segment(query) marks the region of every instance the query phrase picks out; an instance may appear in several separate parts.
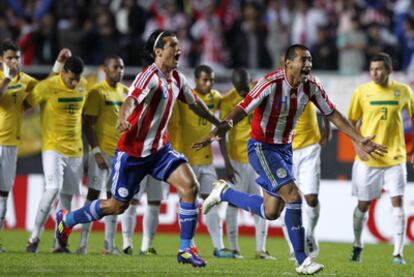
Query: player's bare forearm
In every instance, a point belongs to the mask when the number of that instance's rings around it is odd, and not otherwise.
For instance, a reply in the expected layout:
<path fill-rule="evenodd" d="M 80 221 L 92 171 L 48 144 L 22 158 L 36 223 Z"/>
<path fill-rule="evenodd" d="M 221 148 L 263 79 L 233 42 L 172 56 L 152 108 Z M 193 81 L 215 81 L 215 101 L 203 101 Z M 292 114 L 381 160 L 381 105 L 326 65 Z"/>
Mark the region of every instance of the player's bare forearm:
<path fill-rule="evenodd" d="M 358 148 L 372 157 L 375 158 L 374 154 L 375 155 L 380 156 L 384 156 L 384 153 L 387 153 L 387 147 L 383 145 L 372 142 L 375 137 L 375 134 L 365 137 L 361 136 L 357 130 L 354 125 L 352 125 L 350 121 L 345 118 L 340 112 L 335 109 L 333 113 L 327 118 L 338 127 L 338 129 L 345 133 L 352 140 L 359 146 L 355 147 Z"/>
<path fill-rule="evenodd" d="M 223 137 L 220 141 L 219 139 L 220 150 L 224 160 L 225 164 L 225 168 L 227 177 L 230 182 L 235 183 L 236 179 L 235 178 L 236 173 L 230 161 L 227 148 L 227 141 L 225 137 Z"/>
<path fill-rule="evenodd" d="M 6 78 L 2 80 L 0 86 L 0 98 L 2 98 L 6 91 L 10 82 L 11 82 L 11 80 L 7 78 Z"/>
<path fill-rule="evenodd" d="M 212 113 L 201 99 L 197 99 L 197 100 L 194 104 L 190 104 L 189 106 L 192 111 L 199 116 L 206 119 L 206 120 L 210 122 L 214 125 L 217 126 L 221 121 Z"/>
<path fill-rule="evenodd" d="M 346 134 L 351 140 L 358 144 L 363 138 L 359 133 L 353 124 L 347 119 L 338 111 L 335 109 L 333 113 L 331 115 L 327 116 L 328 120 L 330 121 L 337 126 L 339 130 Z"/>
<path fill-rule="evenodd" d="M 129 116 L 131 115 L 133 111 L 137 104 L 136 100 L 135 99 L 131 97 L 127 97 L 126 99 L 121 106 L 119 111 L 118 120 L 116 127 L 117 130 L 121 132 L 125 131 L 130 129 L 130 124 L 128 121 Z"/>
<path fill-rule="evenodd" d="M 98 146 L 98 143 L 96 133 L 96 124 L 97 118 L 96 116 L 92 116 L 86 115 L 85 118 L 85 131 L 88 142 L 92 149 Z"/>

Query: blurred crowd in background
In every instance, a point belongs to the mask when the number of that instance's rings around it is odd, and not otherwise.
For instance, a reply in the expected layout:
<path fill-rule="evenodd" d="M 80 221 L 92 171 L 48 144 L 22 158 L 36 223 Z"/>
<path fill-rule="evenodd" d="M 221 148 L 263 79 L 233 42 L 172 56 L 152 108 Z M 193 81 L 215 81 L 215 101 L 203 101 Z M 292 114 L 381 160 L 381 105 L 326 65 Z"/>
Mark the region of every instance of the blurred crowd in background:
<path fill-rule="evenodd" d="M 73 54 L 82 57 L 87 65 L 99 65 L 105 56 L 112 54 L 119 54 L 129 66 L 141 66 L 140 50 L 144 41 L 154 29 L 163 28 L 176 31 L 181 45 L 181 67 L 193 67 L 201 63 L 209 65 L 216 69 L 225 68 L 244 67 L 252 69 L 279 67 L 280 55 L 286 47 L 292 43 L 301 43 L 312 49 L 314 70 L 336 70 L 342 74 L 356 74 L 366 69 L 366 60 L 375 53 L 385 51 L 393 57 L 395 70 L 414 71 L 414 0 L 224 0 L 0 0 L 0 40 L 9 39 L 16 40 L 22 49 L 24 65 L 43 64 L 52 64 L 60 48 L 67 47 L 71 49 Z"/>

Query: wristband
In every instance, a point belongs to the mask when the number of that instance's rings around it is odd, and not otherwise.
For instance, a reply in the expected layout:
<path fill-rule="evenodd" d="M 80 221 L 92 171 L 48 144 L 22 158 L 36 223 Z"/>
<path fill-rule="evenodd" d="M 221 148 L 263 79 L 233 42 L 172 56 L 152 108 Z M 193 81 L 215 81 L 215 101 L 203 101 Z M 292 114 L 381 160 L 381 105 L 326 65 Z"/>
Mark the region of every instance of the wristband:
<path fill-rule="evenodd" d="M 101 149 L 97 146 L 97 147 L 92 148 L 91 153 L 93 153 L 95 155 L 99 153 L 101 153 Z"/>
<path fill-rule="evenodd" d="M 56 73 L 60 73 L 62 71 L 64 64 L 60 62 L 57 60 L 56 60 L 53 66 L 52 71 L 52 72 Z"/>
<path fill-rule="evenodd" d="M 10 68 L 6 65 L 7 64 L 3 62 L 2 64 L 3 68 L 4 78 L 11 80 L 13 79 L 13 75 L 12 77 L 10 73 Z"/>

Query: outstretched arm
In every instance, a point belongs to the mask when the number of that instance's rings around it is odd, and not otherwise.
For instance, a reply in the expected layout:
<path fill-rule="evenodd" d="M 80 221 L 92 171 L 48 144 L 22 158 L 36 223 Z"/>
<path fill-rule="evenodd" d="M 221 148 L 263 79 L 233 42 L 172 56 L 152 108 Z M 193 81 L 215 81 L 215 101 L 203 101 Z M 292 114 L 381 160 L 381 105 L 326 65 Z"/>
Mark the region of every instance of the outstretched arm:
<path fill-rule="evenodd" d="M 215 127 L 210 133 L 208 137 L 204 140 L 193 144 L 192 148 L 197 149 L 197 150 L 202 148 L 210 144 L 214 141 L 216 140 L 220 140 L 225 134 L 228 130 L 230 130 L 233 126 L 239 122 L 247 115 L 243 109 L 238 106 L 236 106 L 223 120 L 220 124 Z"/>
<path fill-rule="evenodd" d="M 203 118 L 204 118 L 216 126 L 220 124 L 221 121 L 211 112 L 202 100 L 198 98 L 197 101 L 192 104 L 189 105 L 189 107 L 194 113 Z"/>
<path fill-rule="evenodd" d="M 327 116 L 330 121 L 338 127 L 338 129 L 345 133 L 355 144 L 357 148 L 359 148 L 364 152 L 375 158 L 375 155 L 384 156 L 384 153 L 387 153 L 387 147 L 376 143 L 371 140 L 374 139 L 375 135 L 373 135 L 366 137 L 362 137 L 356 129 L 340 112 L 335 109 L 331 115 Z"/>

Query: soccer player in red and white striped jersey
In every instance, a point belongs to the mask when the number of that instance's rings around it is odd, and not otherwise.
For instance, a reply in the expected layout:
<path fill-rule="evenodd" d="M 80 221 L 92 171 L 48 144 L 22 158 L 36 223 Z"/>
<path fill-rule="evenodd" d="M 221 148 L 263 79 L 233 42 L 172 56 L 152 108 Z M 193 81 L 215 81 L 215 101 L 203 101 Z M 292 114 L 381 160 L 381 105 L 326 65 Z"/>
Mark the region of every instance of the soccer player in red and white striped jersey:
<path fill-rule="evenodd" d="M 122 213 L 128 206 L 130 201 L 138 190 L 140 181 L 147 175 L 175 186 L 181 197 L 179 211 L 180 231 L 180 245 L 177 257 L 178 262 L 191 264 L 198 267 L 205 266 L 206 262 L 194 250 L 192 243 L 198 219 L 197 193 L 199 185 L 191 168 L 186 158 L 171 147 L 168 136 L 167 125 L 176 99 L 188 104 L 195 113 L 216 125 L 222 123 L 210 111 L 203 102 L 193 94 L 183 74 L 177 70 L 180 53 L 179 41 L 174 33 L 168 31 L 158 30 L 152 33 L 145 46 L 144 58 L 147 65 L 137 76 L 129 90 L 129 94 L 120 109 L 117 126 L 118 130 L 124 132 L 119 141 L 113 164 L 112 198 L 105 200 L 97 200 L 78 210 L 65 215 L 65 211 L 59 211 L 57 215 L 58 227 L 56 235 L 61 244 L 66 244 L 72 227 L 76 224 L 95 221 L 106 215 Z"/>
<path fill-rule="evenodd" d="M 248 149 L 249 161 L 259 176 L 256 181 L 264 190 L 264 197 L 242 193 L 231 188 L 223 181 L 215 182 L 215 187 L 208 198 L 203 202 L 203 212 L 207 213 L 213 206 L 222 201 L 226 201 L 238 207 L 252 212 L 270 220 L 274 220 L 278 218 L 282 209 L 286 207 L 285 221 L 298 265 L 296 272 L 303 274 L 313 274 L 322 270 L 324 266 L 315 262 L 305 254 L 304 229 L 302 225 L 301 203 L 301 197 L 292 172 L 292 140 L 297 121 L 308 102 L 312 101 L 321 112 L 325 116 L 365 151 L 371 155 L 383 155 L 387 148 L 372 141 L 373 136 L 363 138 L 356 130 L 335 107 L 329 99 L 317 77 L 311 75 L 312 63 L 311 53 L 305 46 L 296 44 L 291 46 L 286 50 L 285 59 L 285 68 L 271 73 L 264 76 L 242 101 L 235 107 L 218 127 L 214 130 L 206 140 L 195 144 L 194 148 L 202 148 L 218 137 L 223 137 L 231 127 L 239 122 L 249 113 L 254 111 L 252 123 L 251 138 L 248 143 Z"/>

